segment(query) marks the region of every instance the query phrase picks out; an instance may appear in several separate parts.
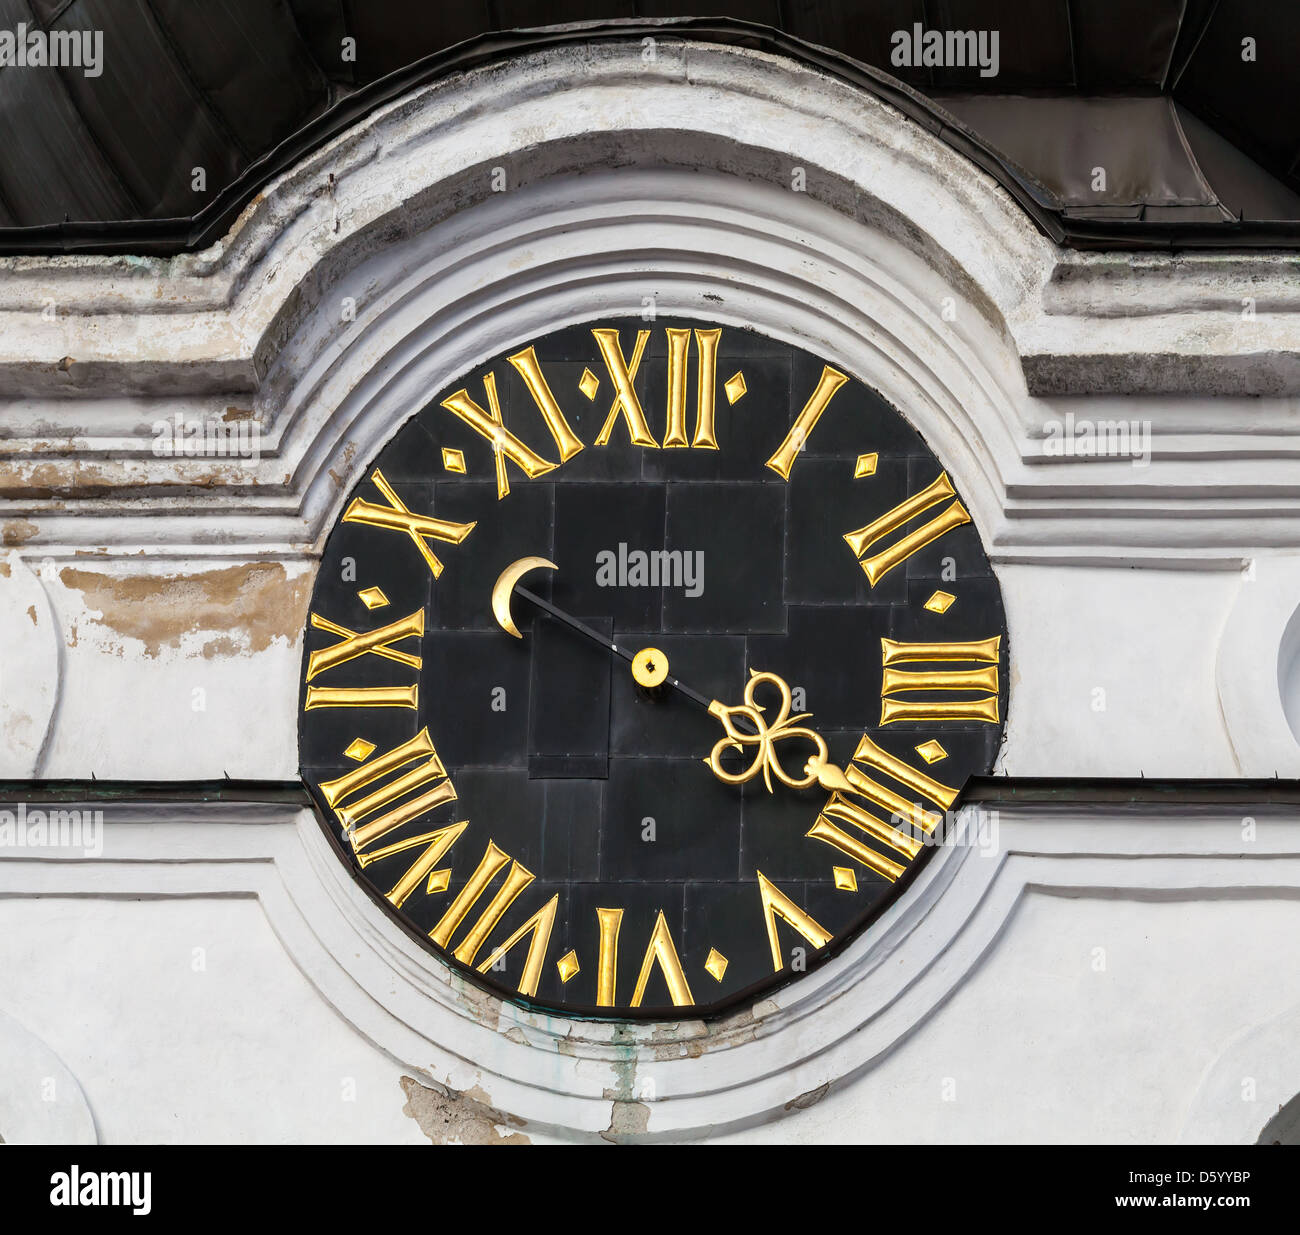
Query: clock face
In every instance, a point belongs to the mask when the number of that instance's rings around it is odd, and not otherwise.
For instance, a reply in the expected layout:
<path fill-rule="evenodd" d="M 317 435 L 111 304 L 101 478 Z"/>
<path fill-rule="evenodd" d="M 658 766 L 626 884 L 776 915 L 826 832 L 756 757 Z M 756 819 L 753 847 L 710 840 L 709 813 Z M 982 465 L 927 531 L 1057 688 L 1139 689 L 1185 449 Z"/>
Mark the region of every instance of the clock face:
<path fill-rule="evenodd" d="M 306 632 L 299 712 L 301 771 L 340 859 L 411 934 L 466 977 L 520 1003 L 588 1016 L 673 1019 L 714 1014 L 813 968 L 879 916 L 938 842 L 967 778 L 991 769 L 1007 709 L 1008 651 L 1000 592 L 968 512 L 944 468 L 896 409 L 833 363 L 750 331 L 695 321 L 610 319 L 564 329 L 510 350 L 437 393 L 366 468 L 325 545 Z"/>

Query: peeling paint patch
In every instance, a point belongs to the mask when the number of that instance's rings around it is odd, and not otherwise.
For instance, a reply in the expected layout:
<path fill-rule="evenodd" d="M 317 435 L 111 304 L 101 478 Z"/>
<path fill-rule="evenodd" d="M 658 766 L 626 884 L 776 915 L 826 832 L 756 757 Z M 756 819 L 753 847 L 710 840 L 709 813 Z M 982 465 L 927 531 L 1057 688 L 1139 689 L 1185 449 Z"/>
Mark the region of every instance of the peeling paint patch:
<path fill-rule="evenodd" d="M 14 519 L 5 522 L 0 536 L 5 547 L 12 547 L 19 546 L 36 536 L 38 529 L 37 525 L 30 520 Z"/>
<path fill-rule="evenodd" d="M 495 1112 L 486 1102 L 488 1095 L 477 1086 L 462 1093 L 443 1093 L 422 1084 L 412 1077 L 402 1076 L 399 1082 L 407 1098 L 401 1112 L 416 1121 L 421 1130 L 434 1144 L 491 1145 L 529 1145 L 530 1138 L 520 1132 L 501 1133 L 500 1127 L 512 1125 L 522 1126 L 522 1120 Z"/>
<path fill-rule="evenodd" d="M 828 1093 L 830 1086 L 828 1082 L 816 1088 L 804 1093 L 784 1104 L 784 1110 L 805 1110 L 819 1103 Z"/>
<path fill-rule="evenodd" d="M 453 972 L 451 978 L 459 1002 L 483 1025 L 498 1032 L 502 1006 L 501 1001 L 465 979 L 460 974 Z"/>
<path fill-rule="evenodd" d="M 184 635 L 205 631 L 223 632 L 220 637 L 207 641 L 201 652 L 206 658 L 264 651 L 277 637 L 293 643 L 305 624 L 311 580 L 308 572 L 291 579 L 282 563 L 255 562 L 187 576 L 167 575 L 116 576 L 68 567 L 59 572 L 64 585 L 82 592 L 88 609 L 99 612 L 98 624 L 144 643 L 147 656 L 156 657 L 162 647 L 179 647 Z"/>
<path fill-rule="evenodd" d="M 32 622 L 34 627 L 37 625 L 37 614 L 35 605 L 33 604 L 28 607 L 26 611 Z"/>
<path fill-rule="evenodd" d="M 722 1041 L 729 1046 L 752 1042 L 757 1036 L 758 1025 L 754 1008 L 745 1008 L 731 1016 L 718 1021 L 708 1023 L 706 1027 L 710 1038 Z"/>
<path fill-rule="evenodd" d="M 650 1108 L 646 1103 L 615 1100 L 611 1106 L 611 1118 L 609 1126 L 599 1134 L 602 1138 L 612 1143 L 619 1144 L 646 1134 L 650 1115 Z"/>

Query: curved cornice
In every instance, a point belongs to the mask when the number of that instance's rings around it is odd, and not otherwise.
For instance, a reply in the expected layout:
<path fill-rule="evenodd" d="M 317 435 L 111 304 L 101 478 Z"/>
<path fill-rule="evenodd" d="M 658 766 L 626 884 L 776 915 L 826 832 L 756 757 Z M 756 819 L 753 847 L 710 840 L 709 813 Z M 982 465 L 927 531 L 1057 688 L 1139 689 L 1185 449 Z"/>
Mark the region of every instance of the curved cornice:
<path fill-rule="evenodd" d="M 1256 807 L 1258 829 L 1248 841 L 1231 807 L 1149 806 L 1100 814 L 1093 808 L 1006 807 L 978 818 L 969 807 L 955 829 L 967 842 L 937 850 L 905 897 L 841 954 L 743 1012 L 722 1020 L 637 1024 L 574 1020 L 528 1011 L 489 995 L 449 970 L 380 912 L 336 859 L 312 814 L 290 803 L 105 804 L 105 845 L 112 862 L 87 861 L 68 849 L 25 850 L 0 863 L 0 895 L 11 896 L 148 897 L 256 897 L 286 953 L 345 1022 L 423 1080 L 452 1092 L 472 1091 L 504 1122 L 546 1134 L 592 1139 L 683 1140 L 741 1130 L 808 1107 L 865 1074 L 905 1044 L 995 950 L 1018 910 L 1030 894 L 1106 899 L 1294 901 L 1300 892 L 1300 846 L 1295 819 L 1285 808 Z M 1258 1129 L 1233 1126 L 1230 1137 L 1252 1139 Z"/>
<path fill-rule="evenodd" d="M 821 350 L 904 408 L 971 495 L 985 537 L 1003 559 L 1229 561 L 1254 547 L 1300 544 L 1300 443 L 1292 410 L 1275 399 L 1189 421 L 1187 392 L 1252 395 L 1300 390 L 1299 298 L 1288 261 L 1274 255 L 1162 259 L 1064 253 L 1038 232 L 1001 188 L 931 133 L 875 98 L 802 64 L 740 48 L 672 42 L 649 64 L 624 44 L 593 47 L 578 80 L 567 57 L 545 52 L 461 75 L 397 100 L 314 152 L 250 204 L 226 238 L 203 252 L 164 259 L 113 257 L 11 258 L 0 262 L 0 383 L 9 431 L 0 460 L 3 517 L 20 523 L 26 549 L 56 554 L 88 545 L 130 543 L 157 552 L 300 554 L 316 549 L 330 510 L 383 440 L 441 383 L 542 327 L 639 310 L 650 292 L 660 310 L 743 323 Z M 1153 468 L 1135 471 L 1128 461 L 1048 457 L 1042 438 L 1059 392 L 1089 396 L 1149 393 Z M 260 461 L 154 458 L 149 425 L 178 411 L 190 418 L 252 417 L 263 431 Z M 1254 316 L 1232 308 L 1248 288 Z"/>

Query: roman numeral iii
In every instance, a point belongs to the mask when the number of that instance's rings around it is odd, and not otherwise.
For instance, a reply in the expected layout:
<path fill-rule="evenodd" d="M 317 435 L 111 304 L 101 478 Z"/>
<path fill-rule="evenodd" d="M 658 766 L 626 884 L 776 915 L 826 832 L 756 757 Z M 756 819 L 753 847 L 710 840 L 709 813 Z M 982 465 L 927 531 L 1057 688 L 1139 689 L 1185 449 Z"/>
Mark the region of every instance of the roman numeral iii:
<path fill-rule="evenodd" d="M 1000 640 L 1000 636 L 977 641 L 942 643 L 906 643 L 882 638 L 882 726 L 907 721 L 973 721 L 996 724 L 999 718 L 999 680 L 998 667 Z M 978 697 L 958 700 L 900 699 L 892 696 L 940 692 L 949 693 L 969 693 Z M 927 662 L 933 664 L 976 664 L 976 668 L 954 668 L 898 669 L 897 664 Z"/>

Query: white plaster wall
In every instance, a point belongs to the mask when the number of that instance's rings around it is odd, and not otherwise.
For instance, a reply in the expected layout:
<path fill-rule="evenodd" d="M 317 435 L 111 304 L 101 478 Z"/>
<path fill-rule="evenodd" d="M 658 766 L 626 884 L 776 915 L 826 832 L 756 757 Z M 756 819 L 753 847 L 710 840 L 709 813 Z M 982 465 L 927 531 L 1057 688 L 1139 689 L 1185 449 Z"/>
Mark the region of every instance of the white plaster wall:
<path fill-rule="evenodd" d="M 255 898 L 114 899 L 0 899 L 0 1009 L 16 1018 L 57 1052 L 81 1087 L 95 1119 L 101 1143 L 370 1142 L 410 1143 L 424 1140 L 413 1120 L 403 1115 L 402 1069 L 331 1011 L 286 955 Z M 25 1077 L 30 1106 L 41 1106 L 44 1074 L 34 1069 Z M 0 1135 L 13 1144 L 12 1130 L 0 1126 Z"/>
<path fill-rule="evenodd" d="M 525 1012 L 458 979 L 375 909 L 331 854 L 313 818 L 292 805 L 110 805 L 100 854 L 49 846 L 0 850 L 0 1040 L 25 1045 L 8 1053 L 0 1104 L 5 1139 L 344 1141 L 660 1140 L 1253 1142 L 1276 1109 L 1300 1090 L 1300 937 L 1294 929 L 1300 892 L 1300 814 L 1243 802 L 1234 807 L 1004 808 L 989 844 L 938 852 L 905 898 L 836 959 L 729 1020 L 615 1027 Z"/>
<path fill-rule="evenodd" d="M 1217 701 L 1215 667 L 1224 627 L 1245 583 L 1238 572 L 1002 565 L 997 571 L 1007 609 L 1012 669 L 1006 741 L 997 770 L 1016 777 L 1233 777 L 1242 775 Z M 1269 690 L 1266 672 L 1259 673 L 1258 693 Z"/>
<path fill-rule="evenodd" d="M 0 261 L 1 626 L 22 664 L 0 666 L 0 776 L 120 779 L 294 778 L 300 639 L 316 554 L 343 495 L 422 395 L 520 339 L 597 312 L 635 313 L 649 288 L 661 310 L 751 325 L 830 357 L 898 403 L 954 474 L 1002 580 L 1013 648 L 1010 718 L 999 771 L 1027 776 L 1263 777 L 1300 775 L 1300 739 L 1285 712 L 1300 578 L 1300 413 L 1294 380 L 1300 321 L 1294 258 L 1063 254 L 1036 233 L 1002 191 L 926 132 L 840 84 L 767 56 L 687 46 L 669 49 L 631 91 L 623 51 L 593 52 L 580 75 L 553 55 L 458 78 L 380 111 L 266 189 L 220 245 L 169 262 L 80 258 Z M 661 1140 L 1253 1140 L 1278 1103 L 1300 1091 L 1300 936 L 1295 932 L 1300 823 L 1284 816 L 1247 841 L 1237 819 L 1086 811 L 1072 819 L 1020 811 L 992 859 L 936 859 L 906 899 L 835 962 L 724 1025 L 662 1025 L 626 1033 L 522 1013 L 458 982 L 376 912 L 299 813 L 144 809 L 114 825 L 104 857 L 0 852 L 0 1041 L 13 1044 L 0 1107 L 19 1135 L 154 1140 L 596 1139 L 614 1127 Z M 152 457 L 147 426 L 173 413 L 254 416 L 266 434 L 254 465 Z M 1064 413 L 1149 422 L 1150 465 L 1045 455 L 1044 426 Z M 23 1104 L 60 1067 L 77 1095 L 56 1112 Z M 474 174 L 497 163 L 510 169 L 512 192 L 494 198 Z M 1170 359 L 1185 358 L 1205 388 L 1184 388 Z M 809 171 L 809 194 L 787 190 L 795 162 Z M 433 1096 L 411 1100 L 401 1077 L 415 1076 Z M 1240 318 L 1240 295 L 1258 295 L 1258 317 Z M 344 323 L 338 300 L 351 293 L 359 313 Z"/>
<path fill-rule="evenodd" d="M 990 951 L 935 1015 L 916 1026 L 886 1058 L 804 1110 L 794 1107 L 777 1121 L 713 1138 L 720 1143 L 1168 1143 L 1182 1139 L 1253 1140 L 1279 1105 L 1264 1079 L 1275 1057 L 1270 1043 L 1234 1062 L 1236 1118 L 1205 1135 L 1187 1123 L 1206 1076 L 1246 1030 L 1300 1011 L 1300 954 L 1295 897 L 1196 900 L 1029 892 L 1006 924 Z M 86 1097 L 101 1143 L 291 1142 L 427 1143 L 399 1081 L 413 1070 L 371 1043 L 324 1001 L 287 955 L 256 899 L 53 899 L 0 899 L 0 969 L 6 976 L 0 1011 L 19 1020 L 57 1054 Z M 47 1070 L 35 1067 L 13 1087 L 39 1108 Z M 568 1139 L 544 1130 L 502 1125 L 500 1135 L 521 1135 L 538 1144 Z M 1300 1093 L 1300 1059 L 1281 1080 Z"/>
<path fill-rule="evenodd" d="M 723 1143 L 1106 1143 L 1169 1144 L 1183 1139 L 1190 1109 L 1207 1073 L 1241 1033 L 1300 1006 L 1300 950 L 1296 900 L 1158 900 L 1033 894 L 1023 901 L 994 949 L 936 1016 L 916 1030 L 884 1064 L 807 1110 L 796 1110 L 776 1124 L 718 1138 Z M 1263 1051 L 1237 1068 L 1239 1085 L 1227 1098 L 1239 1105 L 1252 1141 L 1278 1107 L 1259 1091 L 1242 1086 L 1270 1065 Z M 1299 1060 L 1291 1067 L 1292 1092 L 1300 1092 Z"/>

